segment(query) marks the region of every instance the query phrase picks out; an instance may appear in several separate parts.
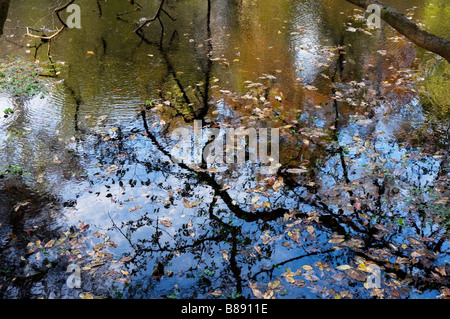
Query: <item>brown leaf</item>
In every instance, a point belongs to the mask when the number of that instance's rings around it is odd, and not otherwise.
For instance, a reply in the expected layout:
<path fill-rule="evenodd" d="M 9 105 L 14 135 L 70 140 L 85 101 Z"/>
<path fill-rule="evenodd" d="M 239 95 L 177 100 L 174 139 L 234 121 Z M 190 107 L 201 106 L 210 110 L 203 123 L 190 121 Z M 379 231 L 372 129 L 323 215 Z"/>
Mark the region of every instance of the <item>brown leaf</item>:
<path fill-rule="evenodd" d="M 308 280 L 312 282 L 313 281 L 318 281 L 320 280 L 317 276 L 308 274 L 305 274 L 304 277 Z"/>
<path fill-rule="evenodd" d="M 47 248 L 51 248 L 56 241 L 57 240 L 53 239 L 49 241 L 49 243 L 48 241 L 44 247 Z"/>
<path fill-rule="evenodd" d="M 183 199 L 183 203 L 185 207 L 190 208 L 196 207 L 197 206 L 201 204 L 202 202 L 202 200 L 197 201 L 193 203 L 191 203 L 185 199 Z"/>
<path fill-rule="evenodd" d="M 85 224 L 84 222 L 81 222 L 78 227 L 79 227 L 80 231 L 83 232 L 87 230 L 90 226 L 89 224 Z"/>
<path fill-rule="evenodd" d="M 130 256 L 126 257 L 122 257 L 120 260 L 121 263 L 124 263 L 131 260 L 133 258 Z"/>
<path fill-rule="evenodd" d="M 211 294 L 214 296 L 221 296 L 222 294 L 221 290 L 216 290 L 218 291 L 215 291 Z"/>
<path fill-rule="evenodd" d="M 249 287 L 251 288 L 252 292 L 256 298 L 263 299 L 264 299 L 264 295 L 260 290 L 256 289 L 257 285 L 257 283 L 256 282 L 252 284 L 249 280 Z"/>
<path fill-rule="evenodd" d="M 92 294 L 83 292 L 79 294 L 79 297 L 82 299 L 94 299 L 94 296 Z"/>
<path fill-rule="evenodd" d="M 363 282 L 366 281 L 367 276 L 366 275 L 365 273 L 359 270 L 353 269 L 346 269 L 345 272 L 349 277 L 355 280 Z"/>
<path fill-rule="evenodd" d="M 314 227 L 312 226 L 306 226 L 306 228 L 307 232 L 311 235 L 314 235 L 315 233 Z"/>
<path fill-rule="evenodd" d="M 280 280 L 275 280 L 268 285 L 270 289 L 275 289 L 281 284 Z"/>
<path fill-rule="evenodd" d="M 388 229 L 382 225 L 380 224 L 375 224 L 374 227 L 380 230 L 387 231 L 388 231 Z"/>
<path fill-rule="evenodd" d="M 263 298 L 266 299 L 273 299 L 274 291 L 270 289 L 269 289 L 265 291 Z"/>
<path fill-rule="evenodd" d="M 300 288 L 303 287 L 305 287 L 306 286 L 306 282 L 302 280 L 295 280 L 291 283 L 295 286 Z"/>
<path fill-rule="evenodd" d="M 360 239 L 354 238 L 352 238 L 342 243 L 341 245 L 345 247 L 354 248 L 363 248 L 364 246 L 364 242 Z"/>
<path fill-rule="evenodd" d="M 171 222 L 168 220 L 162 219 L 161 222 L 164 226 L 168 227 L 172 226 L 172 222 Z"/>
<path fill-rule="evenodd" d="M 340 243 L 344 241 L 344 239 L 340 238 L 333 238 L 329 240 L 328 243 L 335 244 L 336 244 Z"/>
<path fill-rule="evenodd" d="M 101 243 L 94 246 L 94 251 L 96 251 L 96 252 L 104 248 L 104 245 L 105 244 Z"/>
<path fill-rule="evenodd" d="M 272 187 L 275 192 L 278 192 L 281 187 L 283 184 L 283 178 L 280 177 L 279 179 L 275 181 Z"/>
<path fill-rule="evenodd" d="M 445 267 L 441 267 L 440 269 L 437 267 L 436 266 L 435 271 L 436 271 L 442 275 L 440 276 L 446 276 L 446 272 Z"/>

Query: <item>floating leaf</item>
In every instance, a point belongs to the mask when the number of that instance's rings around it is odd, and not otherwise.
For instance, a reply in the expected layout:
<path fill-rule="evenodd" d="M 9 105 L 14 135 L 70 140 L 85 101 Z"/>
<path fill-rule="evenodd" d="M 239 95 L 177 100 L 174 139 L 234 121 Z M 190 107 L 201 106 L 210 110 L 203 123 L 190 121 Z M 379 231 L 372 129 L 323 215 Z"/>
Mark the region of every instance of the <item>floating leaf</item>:
<path fill-rule="evenodd" d="M 254 197 L 253 197 L 251 201 L 251 204 L 254 204 L 259 200 L 260 196 L 258 195 Z"/>
<path fill-rule="evenodd" d="M 304 88 L 308 90 L 318 90 L 318 88 L 312 85 L 305 85 Z"/>
<path fill-rule="evenodd" d="M 293 280 L 293 282 L 291 282 L 294 286 L 299 287 L 299 288 L 304 287 L 306 286 L 306 282 L 302 280 Z"/>
<path fill-rule="evenodd" d="M 212 295 L 215 296 L 221 296 L 222 294 L 221 290 L 217 290 L 213 292 Z"/>
<path fill-rule="evenodd" d="M 364 243 L 363 240 L 355 238 L 352 238 L 342 243 L 341 245 L 346 247 L 353 248 L 362 248 L 364 247 Z"/>
<path fill-rule="evenodd" d="M 184 206 L 188 208 L 192 208 L 197 206 L 201 204 L 202 202 L 202 200 L 197 201 L 193 203 L 191 203 L 185 199 L 183 201 Z"/>
<path fill-rule="evenodd" d="M 349 277 L 355 280 L 365 282 L 367 278 L 367 275 L 363 272 L 359 270 L 353 269 L 346 269 L 345 272 Z"/>
<path fill-rule="evenodd" d="M 79 294 L 79 297 L 82 299 L 94 299 L 94 297 L 91 293 L 87 293 L 83 292 Z"/>
<path fill-rule="evenodd" d="M 341 270 L 347 270 L 352 268 L 351 266 L 347 265 L 343 265 L 336 267 L 336 269 Z"/>
<path fill-rule="evenodd" d="M 290 168 L 292 169 L 287 169 L 286 172 L 293 174 L 298 174 L 307 173 L 307 170 L 306 169 L 296 168 Z"/>
<path fill-rule="evenodd" d="M 83 232 L 85 231 L 90 227 L 89 224 L 85 224 L 83 221 L 82 223 L 80 223 L 78 227 L 79 227 L 80 231 Z"/>
<path fill-rule="evenodd" d="M 133 259 L 132 258 L 131 256 L 126 256 L 128 257 L 122 257 L 120 260 L 121 263 L 124 263 Z"/>
<path fill-rule="evenodd" d="M 311 235 L 314 235 L 315 231 L 313 226 L 307 226 L 306 228 L 307 232 Z"/>
<path fill-rule="evenodd" d="M 272 187 L 274 191 L 278 192 L 281 187 L 283 184 L 283 179 L 281 178 L 279 179 L 277 179 L 274 183 Z"/>
<path fill-rule="evenodd" d="M 312 281 L 318 281 L 320 280 L 317 276 L 308 274 L 305 274 L 304 276 L 307 280 Z"/>
<path fill-rule="evenodd" d="M 329 240 L 328 243 L 335 244 L 337 244 L 342 242 L 345 240 L 342 238 L 333 238 Z"/>
<path fill-rule="evenodd" d="M 256 289 L 257 285 L 257 283 L 256 282 L 252 284 L 249 280 L 249 287 L 251 288 L 252 292 L 256 298 L 263 299 L 264 299 L 264 295 L 260 290 Z"/>
<path fill-rule="evenodd" d="M 98 244 L 94 246 L 94 251 L 97 251 L 95 252 L 102 250 L 104 248 L 104 244 L 102 243 Z"/>
<path fill-rule="evenodd" d="M 274 280 L 273 282 L 269 284 L 269 288 L 274 289 L 278 287 L 281 283 L 280 280 Z"/>
<path fill-rule="evenodd" d="M 49 243 L 48 241 L 44 247 L 47 248 L 51 248 L 56 241 L 54 238 L 53 240 L 50 240 Z"/>
<path fill-rule="evenodd" d="M 266 299 L 274 299 L 274 291 L 270 289 L 268 289 L 264 294 L 263 298 Z"/>
<path fill-rule="evenodd" d="M 164 226 L 168 227 L 172 226 L 172 222 L 168 221 L 170 220 L 162 219 L 161 222 Z"/>
<path fill-rule="evenodd" d="M 63 237 L 59 239 L 58 240 L 55 244 L 55 246 L 61 245 L 67 238 L 68 237 Z"/>

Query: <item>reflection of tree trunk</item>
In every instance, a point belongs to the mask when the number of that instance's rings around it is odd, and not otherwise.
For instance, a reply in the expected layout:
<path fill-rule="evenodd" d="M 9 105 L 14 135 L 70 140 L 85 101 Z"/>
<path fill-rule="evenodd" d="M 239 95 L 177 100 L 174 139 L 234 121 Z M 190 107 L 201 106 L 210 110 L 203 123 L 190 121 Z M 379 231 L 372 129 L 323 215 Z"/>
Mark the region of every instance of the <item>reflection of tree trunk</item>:
<path fill-rule="evenodd" d="M 211 72 L 213 61 L 212 63 L 211 57 L 213 49 L 211 37 L 212 37 L 211 32 L 211 2 L 212 1 L 208 0 L 207 23 L 207 52 L 208 50 L 207 57 L 205 75 L 205 80 L 203 96 L 203 104 L 201 108 L 196 112 L 196 119 L 203 119 L 206 115 L 209 109 L 209 94 L 211 79 Z"/>
<path fill-rule="evenodd" d="M 370 5 L 374 4 L 381 6 L 381 18 L 395 29 L 417 45 L 427 50 L 435 53 L 445 58 L 450 64 L 450 41 L 421 29 L 417 24 L 410 20 L 404 15 L 391 6 L 375 0 L 345 0 L 348 2 L 365 9 Z"/>
<path fill-rule="evenodd" d="M 3 30 L 4 24 L 7 18 L 9 6 L 10 4 L 10 0 L 0 0 L 0 35 L 3 34 Z"/>

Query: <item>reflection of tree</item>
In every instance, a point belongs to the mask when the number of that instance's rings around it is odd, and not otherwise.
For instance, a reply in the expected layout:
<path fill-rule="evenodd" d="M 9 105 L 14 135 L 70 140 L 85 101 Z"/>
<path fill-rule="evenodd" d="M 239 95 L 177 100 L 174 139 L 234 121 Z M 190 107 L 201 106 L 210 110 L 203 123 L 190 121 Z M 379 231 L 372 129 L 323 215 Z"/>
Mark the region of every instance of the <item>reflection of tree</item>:
<path fill-rule="evenodd" d="M 273 237 L 282 236 L 285 229 L 275 226 L 281 217 L 294 214 L 295 218 L 304 219 L 312 218 L 305 208 L 311 208 L 317 211 L 314 227 L 329 234 L 333 233 L 342 236 L 346 249 L 350 248 L 354 254 L 378 265 L 386 272 L 394 275 L 399 279 L 414 281 L 410 284 L 421 288 L 445 283 L 448 278 L 442 277 L 437 280 L 434 276 L 435 258 L 432 254 L 439 254 L 446 239 L 445 229 L 437 228 L 430 234 L 437 239 L 433 241 L 423 241 L 420 245 L 420 253 L 405 249 L 399 249 L 399 243 L 406 239 L 406 235 L 402 234 L 402 227 L 394 221 L 401 215 L 388 213 L 398 211 L 398 204 L 388 200 L 394 193 L 391 181 L 387 174 L 380 175 L 382 166 L 376 159 L 370 162 L 374 169 L 365 176 L 365 184 L 360 187 L 351 185 L 354 181 L 350 172 L 361 170 L 350 159 L 339 139 L 345 126 L 342 111 L 345 107 L 344 102 L 333 99 L 329 105 L 331 113 L 335 115 L 333 129 L 329 134 L 333 143 L 319 141 L 308 152 L 324 162 L 331 161 L 335 158 L 334 184 L 323 187 L 306 187 L 312 183 L 318 185 L 326 173 L 318 161 L 313 161 L 315 174 L 309 174 L 309 180 L 305 180 L 280 169 L 278 176 L 282 177 L 285 185 L 293 193 L 281 195 L 285 199 L 292 198 L 299 204 L 295 211 L 284 206 L 252 212 L 237 204 L 233 197 L 216 179 L 221 175 L 202 170 L 197 170 L 182 163 L 175 164 L 196 178 L 198 184 L 202 184 L 212 190 L 213 201 L 207 207 L 208 214 L 202 215 L 203 208 L 199 208 L 199 215 L 209 218 L 201 227 L 202 233 L 194 239 L 190 238 L 189 231 L 191 226 L 184 224 L 175 235 L 169 236 L 171 241 L 163 241 L 164 233 L 157 219 L 151 219 L 147 214 L 137 221 L 131 221 L 123 225 L 136 231 L 141 227 L 150 226 L 156 229 L 151 239 L 139 240 L 134 260 L 140 265 L 150 258 L 143 258 L 149 254 L 157 258 L 158 262 L 167 264 L 177 256 L 174 251 L 182 255 L 192 254 L 206 268 L 216 270 L 220 268 L 213 261 L 209 264 L 201 260 L 205 251 L 218 251 L 220 245 L 226 242 L 229 249 L 227 257 L 230 263 L 220 271 L 233 274 L 237 292 L 242 293 L 243 278 L 259 280 L 266 275 L 271 276 L 277 268 L 311 256 L 326 256 L 335 250 L 329 247 L 317 250 L 313 244 L 309 247 L 313 251 L 303 250 L 301 254 L 282 261 L 278 261 L 269 268 L 258 269 L 258 258 L 244 259 L 238 252 L 246 251 L 256 242 L 262 231 L 249 231 L 248 226 L 253 223 L 273 231 Z M 170 152 L 164 147 L 166 143 L 152 133 L 148 124 L 146 112 L 142 110 L 141 114 L 146 135 L 161 153 L 171 159 Z M 335 72 L 330 68 L 332 81 L 339 79 L 344 71 L 343 58 L 344 52 L 338 50 L 337 64 Z M 420 220 L 408 219 L 409 226 L 416 230 L 418 238 L 425 236 L 421 224 L 425 223 L 425 219 Z M 228 212 L 242 222 L 238 226 L 223 221 L 226 217 Z M 274 252 L 268 246 L 259 258 L 269 260 Z M 397 260 L 408 260 L 403 268 L 384 257 L 388 255 Z M 295 155 L 289 158 L 290 152 L 286 150 L 286 162 L 295 162 Z M 334 199 L 331 190 L 341 190 L 341 196 Z M 214 209 L 220 198 L 226 209 Z M 413 269 L 423 272 L 421 276 L 413 276 Z M 170 74 L 176 78 L 175 68 L 170 67 Z M 220 282 L 215 282 L 213 286 L 220 287 Z M 343 208 L 351 206 L 351 212 Z M 419 258 L 413 260 L 411 253 Z M 332 89 L 332 94 L 336 95 L 336 90 Z M 242 271 L 247 266 L 248 271 Z"/>
<path fill-rule="evenodd" d="M 4 24 L 6 21 L 8 15 L 9 3 L 10 5 L 10 0 L 0 0 L 0 35 L 3 34 L 3 30 Z"/>
<path fill-rule="evenodd" d="M 140 195 L 137 185 L 153 186 L 155 190 L 164 189 L 154 178 L 153 173 L 162 174 L 164 180 L 173 177 L 180 192 L 162 204 L 147 205 L 148 212 L 137 215 L 125 215 L 126 221 L 119 222 L 110 213 L 111 231 L 115 231 L 129 243 L 132 249 L 127 262 L 137 282 L 141 280 L 151 285 L 156 280 L 165 280 L 171 263 L 190 261 L 181 275 L 185 281 L 194 280 L 192 287 L 200 287 L 203 294 L 226 287 L 240 295 L 244 295 L 249 280 L 261 282 L 279 276 L 281 266 L 286 267 L 311 259 L 336 264 L 355 255 L 378 265 L 392 278 L 411 281 L 410 286 L 425 288 L 448 284 L 448 276 L 435 277 L 436 256 L 442 253 L 447 236 L 444 228 L 436 224 L 430 233 L 425 232 L 426 217 L 411 211 L 400 202 L 402 198 L 394 192 L 393 179 L 388 175 L 397 167 L 391 163 L 382 163 L 386 157 L 377 153 L 374 127 L 368 128 L 363 142 L 356 145 L 366 151 L 359 154 L 349 153 L 347 149 L 350 144 L 342 141 L 350 124 L 349 116 L 360 113 L 359 106 L 349 111 L 347 103 L 337 97 L 338 90 L 333 86 L 328 93 L 335 98 L 323 103 L 325 128 L 321 130 L 308 116 L 315 113 L 306 107 L 301 110 L 306 116 L 299 119 L 283 137 L 286 147 L 282 148 L 285 162 L 276 175 L 267 178 L 264 191 L 274 198 L 269 207 L 258 208 L 238 200 L 237 192 L 252 194 L 252 175 L 243 184 L 233 183 L 232 191 L 226 187 L 234 178 L 227 173 L 214 173 L 205 169 L 196 169 L 183 163 L 170 163 L 169 142 L 165 135 L 152 132 L 147 109 L 139 113 L 143 131 L 134 128 L 131 132 L 117 128 L 115 136 L 107 141 L 99 133 L 95 151 L 102 168 L 115 166 L 114 175 L 106 177 L 106 198 L 115 201 L 112 184 L 118 184 L 123 194 L 127 185 Z M 164 33 L 158 42 L 150 41 L 141 34 L 142 42 L 157 48 L 166 68 L 161 87 L 170 82 L 179 94 L 176 100 L 162 106 L 187 123 L 209 116 L 209 102 L 214 101 L 211 92 L 211 79 L 213 64 L 210 54 L 213 49 L 213 41 L 208 41 L 204 51 L 202 67 L 199 73 L 204 85 L 197 95 L 188 92 L 171 55 L 172 46 L 177 40 L 175 31 L 167 47 L 163 46 Z M 180 222 L 169 228 L 159 213 L 175 203 L 178 210 L 183 208 L 182 200 L 194 196 L 201 196 L 202 202 L 192 212 L 190 222 Z M 338 48 L 335 64 L 327 70 L 332 82 L 343 81 L 343 74 L 349 74 L 352 67 L 344 64 L 344 51 Z M 288 169 L 296 167 L 307 162 L 307 172 L 301 176 L 289 173 Z M 211 40 L 211 4 L 208 0 L 206 37 Z M 142 140 L 151 142 L 151 153 L 138 156 L 135 151 L 143 152 Z M 243 107 L 237 101 L 233 111 L 238 119 L 244 112 Z M 140 140 L 136 151 L 129 146 L 128 141 L 132 138 Z M 78 106 L 75 115 L 75 129 L 77 133 L 90 134 L 78 128 Z M 133 280 L 128 290 L 131 296 L 139 295 Z M 365 159 L 366 170 L 353 160 L 360 157 Z M 177 125 L 174 118 L 163 117 L 167 125 Z M 285 248 L 283 244 L 289 245 L 288 257 L 277 253 Z M 275 181 L 283 183 L 278 191 L 269 185 Z M 427 175 L 423 170 L 413 174 L 419 180 Z M 133 173 L 132 166 L 141 167 L 141 174 Z M 82 100 L 72 91 L 77 107 Z M 168 97 L 162 89 L 160 99 L 167 101 Z M 310 139 L 299 149 L 294 150 L 306 138 Z M 266 98 L 271 88 L 263 87 Z M 416 242 L 410 240 L 410 236 L 417 236 Z M 439 176 L 445 176 L 445 166 Z M 291 123 L 282 119 L 283 126 Z M 420 180 L 414 187 L 422 187 Z M 323 135 L 312 136 L 315 131 Z M 337 46 L 343 46 L 343 40 Z"/>

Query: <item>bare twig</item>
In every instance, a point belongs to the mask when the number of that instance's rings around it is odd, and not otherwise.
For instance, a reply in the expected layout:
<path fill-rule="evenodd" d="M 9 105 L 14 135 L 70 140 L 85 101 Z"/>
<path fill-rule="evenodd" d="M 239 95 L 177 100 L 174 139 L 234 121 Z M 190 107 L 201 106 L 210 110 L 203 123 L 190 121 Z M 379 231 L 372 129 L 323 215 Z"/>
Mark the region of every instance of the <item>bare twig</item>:
<path fill-rule="evenodd" d="M 102 16 L 102 12 L 103 14 L 101 5 L 99 1 L 99 0 L 97 0 L 97 5 L 99 18 L 103 17 Z"/>
<path fill-rule="evenodd" d="M 31 37 L 40 39 L 44 41 L 49 41 L 51 40 L 62 32 L 65 28 L 65 26 L 63 26 L 55 32 L 55 33 L 50 36 L 40 36 L 30 33 L 30 28 L 27 27 L 27 33 L 26 35 Z"/>
<path fill-rule="evenodd" d="M 54 14 L 55 12 L 59 20 L 63 25 L 65 27 L 67 27 L 67 25 L 62 19 L 59 14 L 60 12 L 64 10 L 76 1 L 74 0 L 70 0 L 68 3 L 61 7 L 54 10 Z"/>
<path fill-rule="evenodd" d="M 123 12 L 124 13 L 116 13 L 117 18 L 118 17 L 129 14 L 136 11 L 140 11 L 143 7 L 138 3 L 135 1 L 130 1 L 129 0 L 130 4 L 135 5 L 133 4 L 137 5 L 137 7 L 131 10 Z"/>
<path fill-rule="evenodd" d="M 158 8 L 155 14 L 152 18 L 147 19 L 139 25 L 137 29 L 136 28 L 135 33 L 137 33 L 142 30 L 143 26 L 144 27 L 151 22 L 156 21 L 154 20 L 158 19 L 162 28 L 163 28 L 161 19 L 160 18 L 161 14 L 164 13 L 173 21 L 177 20 L 171 16 L 163 7 L 165 2 L 165 0 L 161 0 Z"/>

